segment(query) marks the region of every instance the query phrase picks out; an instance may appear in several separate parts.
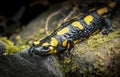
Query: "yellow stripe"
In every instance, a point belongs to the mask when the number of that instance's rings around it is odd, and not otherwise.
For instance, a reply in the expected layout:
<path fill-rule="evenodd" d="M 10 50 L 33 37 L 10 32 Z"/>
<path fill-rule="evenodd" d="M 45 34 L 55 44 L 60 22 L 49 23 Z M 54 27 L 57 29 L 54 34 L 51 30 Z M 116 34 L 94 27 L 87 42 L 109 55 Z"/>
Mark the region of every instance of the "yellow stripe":
<path fill-rule="evenodd" d="M 42 38 L 35 41 L 34 40 L 34 44 L 39 44 L 41 40 L 43 40 L 46 36 Z"/>
<path fill-rule="evenodd" d="M 99 15 L 101 15 L 108 12 L 108 10 L 105 6 L 104 8 L 102 8 L 97 11 Z"/>
<path fill-rule="evenodd" d="M 57 31 L 57 35 L 62 35 L 66 33 L 69 33 L 69 29 L 70 28 L 66 27 L 64 28 L 58 32 Z"/>
<path fill-rule="evenodd" d="M 79 21 L 76 21 L 71 24 L 76 27 L 77 27 L 81 30 L 85 29 L 84 28 L 80 23 Z"/>
<path fill-rule="evenodd" d="M 89 15 L 85 17 L 84 20 L 88 26 L 90 25 L 93 20 L 93 16 L 91 15 Z"/>

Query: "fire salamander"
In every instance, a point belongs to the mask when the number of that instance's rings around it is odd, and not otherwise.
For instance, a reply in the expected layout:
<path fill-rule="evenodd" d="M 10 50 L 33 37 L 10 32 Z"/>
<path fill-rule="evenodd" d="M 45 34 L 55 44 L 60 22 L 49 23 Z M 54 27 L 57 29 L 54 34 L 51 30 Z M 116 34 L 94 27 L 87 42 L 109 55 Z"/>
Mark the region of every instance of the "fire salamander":
<path fill-rule="evenodd" d="M 116 5 L 120 2 L 119 0 L 116 0 L 109 2 L 107 5 L 102 7 L 88 12 L 88 13 L 78 17 L 66 23 L 64 23 L 58 28 L 53 31 L 55 32 L 53 32 L 49 35 L 42 39 L 39 43 L 40 44 L 33 44 L 29 49 L 29 53 L 31 54 L 35 53 L 33 54 L 40 55 L 48 55 L 53 54 L 59 52 L 67 51 L 67 53 L 71 53 L 72 50 L 73 52 L 74 46 L 74 45 L 80 41 L 85 40 L 83 39 L 88 38 L 92 35 L 94 35 L 94 34 L 99 32 L 102 28 L 106 28 L 105 29 L 102 33 L 105 35 L 112 31 L 113 31 L 112 24 L 110 20 L 109 19 L 110 15 L 114 10 L 116 7 Z"/>

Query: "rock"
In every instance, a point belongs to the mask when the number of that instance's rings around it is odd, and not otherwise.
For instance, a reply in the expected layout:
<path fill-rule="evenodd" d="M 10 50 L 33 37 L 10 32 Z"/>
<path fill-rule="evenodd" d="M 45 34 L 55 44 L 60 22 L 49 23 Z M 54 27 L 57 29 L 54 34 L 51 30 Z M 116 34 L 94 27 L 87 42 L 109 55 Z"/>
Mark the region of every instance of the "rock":
<path fill-rule="evenodd" d="M 64 77 L 64 74 L 62 72 L 61 67 L 60 69 L 59 64 L 56 59 L 53 55 L 49 56 L 42 57 L 40 56 L 34 55 L 30 56 L 28 53 L 28 49 L 24 49 L 26 50 L 23 50 L 13 55 L 7 56 L 1 56 L 0 59 L 0 67 L 1 71 L 0 73 L 0 77 Z M 29 41 L 30 41 L 30 39 L 36 38 L 36 34 L 37 34 L 41 33 L 39 32 L 41 28 L 42 27 L 44 26 L 44 22 L 46 18 L 50 13 L 46 12 L 47 13 L 43 13 L 39 18 L 37 18 L 29 23 L 26 28 L 17 35 L 16 34 L 10 37 L 10 40 L 14 41 L 14 44 L 20 46 L 18 45 L 22 45 Z M 38 36 L 37 38 L 39 38 Z M 45 36 L 45 33 L 44 34 Z"/>
<path fill-rule="evenodd" d="M 0 56 L 2 56 L 5 51 L 5 48 L 6 44 L 2 41 L 0 39 Z"/>
<path fill-rule="evenodd" d="M 1 72 L 0 73 L 0 77 L 63 77 L 63 75 L 60 70 L 58 66 L 57 66 L 58 64 L 54 56 L 50 56 L 42 57 L 36 55 L 32 55 L 32 56 L 28 54 L 28 49 L 26 49 L 22 51 L 13 55 L 1 56 L 0 57 L 0 68 Z"/>

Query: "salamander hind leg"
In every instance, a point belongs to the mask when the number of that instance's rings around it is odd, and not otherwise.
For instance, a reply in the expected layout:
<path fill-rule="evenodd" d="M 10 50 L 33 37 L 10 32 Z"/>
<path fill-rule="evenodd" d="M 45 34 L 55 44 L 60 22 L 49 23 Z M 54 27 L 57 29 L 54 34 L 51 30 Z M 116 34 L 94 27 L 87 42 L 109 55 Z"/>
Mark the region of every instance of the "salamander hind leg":
<path fill-rule="evenodd" d="M 108 35 L 109 33 L 114 31 L 112 26 L 112 22 L 107 18 L 104 19 L 105 29 L 102 33 L 104 35 Z"/>
<path fill-rule="evenodd" d="M 67 48 L 66 52 L 60 53 L 58 54 L 59 60 L 60 58 L 61 63 L 67 63 L 65 62 L 69 60 L 68 59 L 72 58 L 73 54 L 72 56 L 72 52 L 74 51 L 74 43 L 72 39 L 68 39 L 67 44 Z"/>
<path fill-rule="evenodd" d="M 71 56 L 74 50 L 74 43 L 72 39 L 68 39 L 68 40 L 67 44 L 68 48 L 66 55 L 69 56 Z"/>

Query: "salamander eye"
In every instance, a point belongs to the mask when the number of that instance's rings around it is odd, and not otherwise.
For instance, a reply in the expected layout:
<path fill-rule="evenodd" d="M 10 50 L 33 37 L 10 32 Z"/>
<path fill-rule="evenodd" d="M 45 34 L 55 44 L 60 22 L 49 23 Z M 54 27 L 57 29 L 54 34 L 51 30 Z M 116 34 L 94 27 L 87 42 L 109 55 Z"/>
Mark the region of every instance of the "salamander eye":
<path fill-rule="evenodd" d="M 45 50 L 48 50 L 49 48 L 49 46 L 43 46 L 44 51 Z"/>
<path fill-rule="evenodd" d="M 40 55 L 44 55 L 48 54 L 49 50 L 50 52 L 49 46 L 42 46 L 38 47 L 35 47 L 34 52 L 35 54 Z"/>

